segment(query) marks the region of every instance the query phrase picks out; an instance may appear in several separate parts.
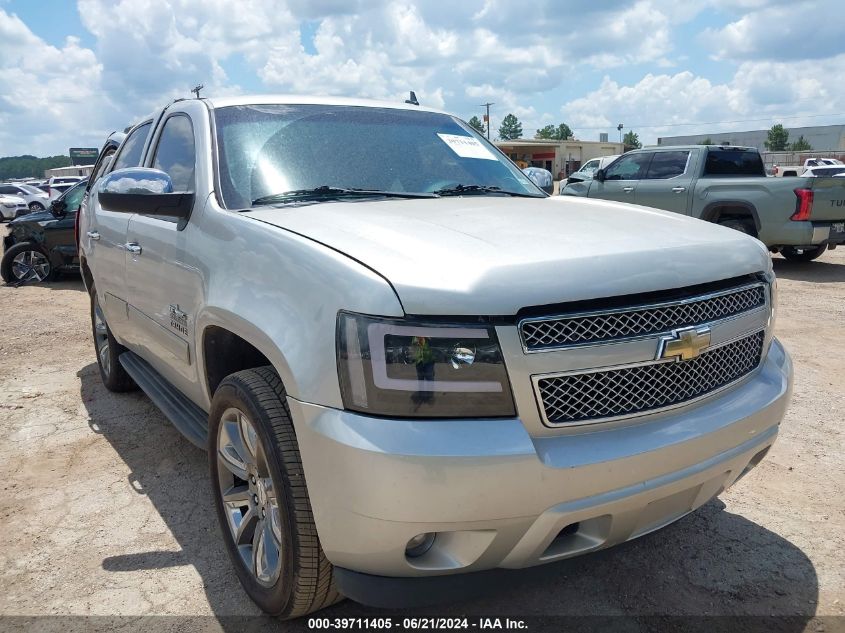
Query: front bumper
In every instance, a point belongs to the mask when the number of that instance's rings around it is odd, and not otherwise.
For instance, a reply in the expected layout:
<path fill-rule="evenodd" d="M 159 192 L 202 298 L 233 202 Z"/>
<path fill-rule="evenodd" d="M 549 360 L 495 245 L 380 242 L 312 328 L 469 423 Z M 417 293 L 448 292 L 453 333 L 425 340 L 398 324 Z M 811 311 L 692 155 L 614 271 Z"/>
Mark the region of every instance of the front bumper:
<path fill-rule="evenodd" d="M 792 367 L 788 354 L 775 339 L 762 366 L 734 388 L 694 404 L 605 429 L 585 428 L 545 437 L 531 437 L 520 419 L 470 420 L 391 420 L 368 417 L 289 399 L 318 532 L 325 554 L 336 567 L 379 576 L 414 577 L 454 574 L 499 568 L 522 568 L 573 556 L 636 538 L 680 518 L 722 492 L 758 462 L 774 441 L 791 395 Z M 407 540 L 426 531 L 438 533 L 430 550 L 418 558 L 405 557 Z"/>

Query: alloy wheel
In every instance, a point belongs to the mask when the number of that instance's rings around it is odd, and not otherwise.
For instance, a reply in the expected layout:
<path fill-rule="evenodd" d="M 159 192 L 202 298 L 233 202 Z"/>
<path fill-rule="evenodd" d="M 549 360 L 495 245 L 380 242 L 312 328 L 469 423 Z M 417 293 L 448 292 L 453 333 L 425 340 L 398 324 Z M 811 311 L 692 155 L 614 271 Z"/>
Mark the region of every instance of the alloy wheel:
<path fill-rule="evenodd" d="M 218 488 L 230 533 L 245 567 L 261 585 L 268 587 L 273 586 L 279 578 L 282 564 L 282 530 L 278 499 L 270 471 L 266 453 L 253 424 L 244 412 L 236 408 L 228 408 L 222 416 L 217 435 Z"/>
<path fill-rule="evenodd" d="M 12 272 L 15 278 L 20 282 L 35 281 L 40 282 L 44 280 L 49 276 L 51 269 L 50 262 L 44 254 L 35 250 L 25 250 L 14 257 L 12 264 Z"/>

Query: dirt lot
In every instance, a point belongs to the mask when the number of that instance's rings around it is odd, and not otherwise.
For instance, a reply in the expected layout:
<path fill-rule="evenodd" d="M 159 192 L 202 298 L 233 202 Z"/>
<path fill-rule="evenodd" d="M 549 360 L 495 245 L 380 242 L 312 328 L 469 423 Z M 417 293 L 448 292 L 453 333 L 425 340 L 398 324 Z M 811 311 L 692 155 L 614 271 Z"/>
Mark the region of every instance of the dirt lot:
<path fill-rule="evenodd" d="M 90 339 L 88 301 L 80 280 L 66 279 L 48 285 L 18 288 L 0 285 L 0 432 L 5 439 L 0 446 L 0 615 L 79 614 L 210 616 L 201 627 L 186 620 L 178 629 L 226 627 L 227 617 L 259 613 L 240 588 L 225 555 L 208 491 L 205 454 L 186 442 L 142 394 L 111 395 L 100 384 Z M 845 615 L 845 488 L 843 437 L 845 411 L 845 249 L 839 249 L 810 264 L 795 265 L 775 257 L 781 298 L 777 332 L 795 358 L 795 395 L 778 441 L 764 463 L 735 487 L 694 514 L 661 531 L 624 546 L 522 574 L 509 590 L 483 599 L 425 611 L 442 615 L 672 614 L 797 615 L 793 630 L 831 630 L 840 628 L 845 619 L 809 620 L 814 616 Z M 344 602 L 325 613 L 331 617 L 385 613 Z M 72 620 L 61 631 L 85 627 Z"/>

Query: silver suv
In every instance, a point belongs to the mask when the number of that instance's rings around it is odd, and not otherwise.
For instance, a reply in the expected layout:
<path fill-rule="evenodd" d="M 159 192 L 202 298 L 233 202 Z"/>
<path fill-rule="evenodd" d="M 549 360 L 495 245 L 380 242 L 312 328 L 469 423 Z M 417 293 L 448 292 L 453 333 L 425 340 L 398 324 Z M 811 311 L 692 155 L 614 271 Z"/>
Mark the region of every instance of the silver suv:
<path fill-rule="evenodd" d="M 207 450 L 213 497 L 234 569 L 250 597 L 269 613 L 291 618 L 322 608 L 345 596 L 373 605 L 439 587 L 472 586 L 497 569 L 529 567 L 601 549 L 649 533 L 700 507 L 755 467 L 774 442 L 791 394 L 792 362 L 773 334 L 776 291 L 771 259 L 762 244 L 747 235 L 699 220 L 610 202 L 546 195 L 472 127 L 445 113 L 409 105 L 337 99 L 229 98 L 176 101 L 133 127 L 79 212 L 81 269 L 90 295 L 93 332 L 101 376 L 111 391 L 142 388 L 189 440 Z"/>

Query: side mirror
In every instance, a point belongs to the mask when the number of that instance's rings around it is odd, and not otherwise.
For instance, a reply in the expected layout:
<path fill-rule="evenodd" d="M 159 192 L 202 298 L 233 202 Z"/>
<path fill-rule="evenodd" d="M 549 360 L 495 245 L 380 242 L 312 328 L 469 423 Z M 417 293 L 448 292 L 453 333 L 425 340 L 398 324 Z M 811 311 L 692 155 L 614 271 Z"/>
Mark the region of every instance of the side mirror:
<path fill-rule="evenodd" d="M 606 179 L 606 174 L 604 169 L 598 169 L 594 174 L 593 178 L 598 181 L 603 183 Z"/>
<path fill-rule="evenodd" d="M 50 204 L 49 209 L 52 215 L 57 218 L 65 217 L 67 211 L 67 207 L 66 203 L 62 200 L 53 200 Z"/>
<path fill-rule="evenodd" d="M 157 169 L 135 167 L 117 170 L 102 178 L 98 185 L 98 198 L 103 209 L 116 212 L 166 216 L 185 219 L 190 215 L 195 196 L 194 192 L 174 192 L 170 175 Z"/>

